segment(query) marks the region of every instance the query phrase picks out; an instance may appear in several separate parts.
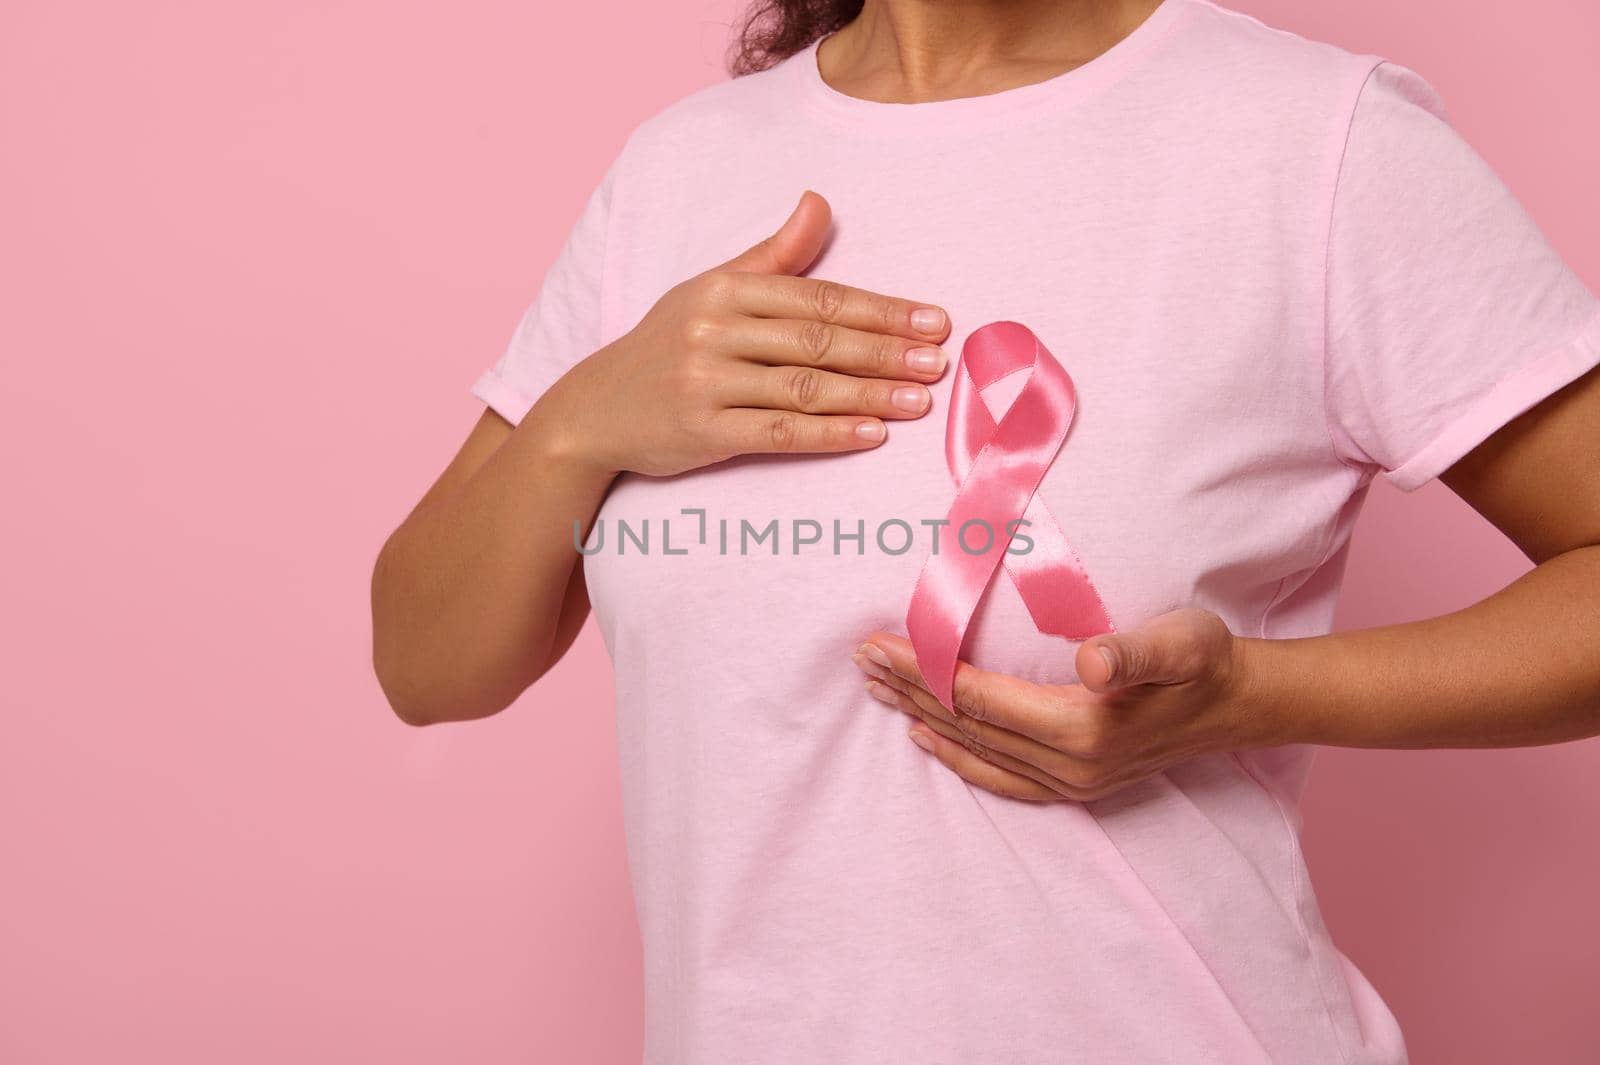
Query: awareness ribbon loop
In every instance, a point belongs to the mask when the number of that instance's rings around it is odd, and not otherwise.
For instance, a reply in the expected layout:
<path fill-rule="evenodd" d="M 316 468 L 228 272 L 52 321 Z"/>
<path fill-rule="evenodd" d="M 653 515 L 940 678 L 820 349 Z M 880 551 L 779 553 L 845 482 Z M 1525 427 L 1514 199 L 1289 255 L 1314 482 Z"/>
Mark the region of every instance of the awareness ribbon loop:
<path fill-rule="evenodd" d="M 1075 640 L 1116 630 L 1079 557 L 1068 544 L 1052 514 L 1035 493 L 1066 438 L 1076 412 L 1076 389 L 1069 375 L 1029 328 L 1015 321 L 997 321 L 978 328 L 965 342 L 954 376 L 945 437 L 946 462 L 958 488 L 946 520 L 956 542 L 947 552 L 933 551 L 919 575 L 907 614 L 907 629 L 923 679 L 942 705 L 952 708 L 955 665 L 971 619 L 997 568 L 1004 566 L 1040 632 Z M 1029 373 L 1027 382 L 997 425 L 980 392 L 1019 371 Z M 988 525 L 986 549 L 969 551 L 963 532 L 970 523 Z M 1033 547 L 1025 553 L 1008 552 L 1014 533 L 1032 540 Z"/>

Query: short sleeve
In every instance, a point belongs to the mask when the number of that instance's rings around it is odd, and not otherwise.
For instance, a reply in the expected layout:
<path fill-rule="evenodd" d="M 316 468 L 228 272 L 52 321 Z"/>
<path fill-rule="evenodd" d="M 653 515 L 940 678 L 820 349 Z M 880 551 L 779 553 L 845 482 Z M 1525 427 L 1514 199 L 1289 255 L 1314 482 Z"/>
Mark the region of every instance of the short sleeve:
<path fill-rule="evenodd" d="M 1345 462 L 1370 468 L 1406 492 L 1434 478 L 1507 422 L 1600 362 L 1600 302 L 1564 262 L 1490 166 L 1453 128 L 1435 91 L 1418 74 L 1386 60 L 1372 69 L 1354 106 L 1333 201 L 1327 251 L 1326 403 L 1333 448 Z"/>
<path fill-rule="evenodd" d="M 523 313 L 502 355 L 473 385 L 471 392 L 513 425 L 518 424 L 542 394 L 577 363 L 601 346 L 603 293 L 608 234 L 618 162 L 613 163 L 591 193 L 542 280 L 541 286 Z"/>

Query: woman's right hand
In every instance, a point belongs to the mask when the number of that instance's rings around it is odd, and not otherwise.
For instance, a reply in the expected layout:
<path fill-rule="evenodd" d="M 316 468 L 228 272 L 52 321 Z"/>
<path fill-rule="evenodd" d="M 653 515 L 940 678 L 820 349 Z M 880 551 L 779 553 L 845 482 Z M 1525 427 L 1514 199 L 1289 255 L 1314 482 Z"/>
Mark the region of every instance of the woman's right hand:
<path fill-rule="evenodd" d="M 541 398 L 533 413 L 541 432 L 560 438 L 559 452 L 609 475 L 625 471 L 665 477 L 743 454 L 850 452 L 875 447 L 886 437 L 885 419 L 919 418 L 930 408 L 927 384 L 941 377 L 947 360 L 939 345 L 950 333 L 947 313 L 935 306 L 799 276 L 820 251 L 832 217 L 828 203 L 808 190 L 780 230 L 730 261 L 679 284 L 665 294 L 633 330 L 579 363 Z"/>

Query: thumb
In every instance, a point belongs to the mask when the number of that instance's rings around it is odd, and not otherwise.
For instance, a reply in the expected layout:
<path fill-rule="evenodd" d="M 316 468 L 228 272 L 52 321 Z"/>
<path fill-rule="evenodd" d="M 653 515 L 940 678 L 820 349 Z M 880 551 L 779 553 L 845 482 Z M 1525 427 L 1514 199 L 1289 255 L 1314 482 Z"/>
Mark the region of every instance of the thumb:
<path fill-rule="evenodd" d="M 797 275 L 814 261 L 821 249 L 831 223 L 831 207 L 819 193 L 806 189 L 790 215 L 778 230 L 723 265 L 721 269 L 769 274 Z"/>
<path fill-rule="evenodd" d="M 1220 621 L 1206 611 L 1185 608 L 1162 615 L 1131 631 L 1093 637 L 1080 646 L 1077 656 L 1077 667 L 1080 681 L 1091 690 L 1102 691 L 1145 683 L 1172 684 L 1193 679 L 1202 663 Z"/>

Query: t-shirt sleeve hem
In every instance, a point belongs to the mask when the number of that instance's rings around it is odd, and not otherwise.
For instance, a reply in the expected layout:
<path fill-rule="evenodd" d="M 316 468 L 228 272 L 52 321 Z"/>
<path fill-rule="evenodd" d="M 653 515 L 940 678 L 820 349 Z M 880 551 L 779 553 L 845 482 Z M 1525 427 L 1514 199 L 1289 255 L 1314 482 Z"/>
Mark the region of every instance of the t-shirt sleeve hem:
<path fill-rule="evenodd" d="M 521 422 L 533 405 L 533 401 L 509 384 L 492 369 L 481 375 L 471 389 L 471 393 L 514 426 Z"/>
<path fill-rule="evenodd" d="M 1403 464 L 1381 475 L 1401 491 L 1411 492 L 1439 475 L 1505 424 L 1600 363 L 1600 311 L 1596 312 L 1572 340 L 1508 375 L 1453 420 Z"/>

